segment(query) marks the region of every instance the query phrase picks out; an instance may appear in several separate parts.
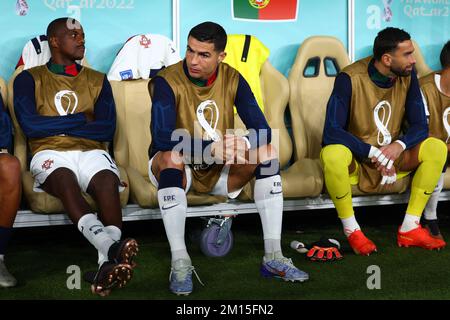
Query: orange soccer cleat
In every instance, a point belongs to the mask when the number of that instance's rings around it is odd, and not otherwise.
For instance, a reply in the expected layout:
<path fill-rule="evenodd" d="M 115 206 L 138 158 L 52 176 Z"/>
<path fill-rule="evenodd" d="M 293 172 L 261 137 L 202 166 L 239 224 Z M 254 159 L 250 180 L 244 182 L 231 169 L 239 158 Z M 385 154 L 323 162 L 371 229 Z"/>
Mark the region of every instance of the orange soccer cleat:
<path fill-rule="evenodd" d="M 406 247 L 415 246 L 430 250 L 443 248 L 447 244 L 443 240 L 432 237 L 426 229 L 419 225 L 419 227 L 407 232 L 400 232 L 400 227 L 397 235 L 397 242 L 399 247 Z"/>
<path fill-rule="evenodd" d="M 361 255 L 369 255 L 372 253 L 377 251 L 377 249 L 374 243 L 363 234 L 361 230 L 356 230 L 349 235 L 348 238 L 350 245 L 355 253 Z"/>

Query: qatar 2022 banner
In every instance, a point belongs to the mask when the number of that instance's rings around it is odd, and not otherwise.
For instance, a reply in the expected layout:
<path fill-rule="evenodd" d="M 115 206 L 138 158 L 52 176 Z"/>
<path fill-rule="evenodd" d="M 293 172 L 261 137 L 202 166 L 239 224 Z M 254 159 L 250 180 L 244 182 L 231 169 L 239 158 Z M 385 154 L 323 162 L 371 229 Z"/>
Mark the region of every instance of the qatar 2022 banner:
<path fill-rule="evenodd" d="M 355 0 L 355 57 L 358 59 L 371 54 L 373 41 L 379 31 L 384 28 L 389 26 L 401 28 L 410 33 L 413 39 L 418 43 L 427 63 L 432 69 L 436 70 L 440 69 L 439 56 L 441 50 L 446 41 L 450 40 L 450 0 Z"/>
<path fill-rule="evenodd" d="M 0 29 L 2 33 L 0 40 L 0 76 L 7 81 L 12 74 L 26 42 L 35 37 L 46 33 L 47 26 L 53 20 L 60 17 L 67 17 L 74 18 L 80 21 L 86 34 L 86 57 L 89 64 L 94 68 L 103 72 L 108 72 L 117 52 L 129 37 L 134 35 L 152 33 L 159 34 L 172 38 L 172 0 L 33 0 L 0 0 Z"/>

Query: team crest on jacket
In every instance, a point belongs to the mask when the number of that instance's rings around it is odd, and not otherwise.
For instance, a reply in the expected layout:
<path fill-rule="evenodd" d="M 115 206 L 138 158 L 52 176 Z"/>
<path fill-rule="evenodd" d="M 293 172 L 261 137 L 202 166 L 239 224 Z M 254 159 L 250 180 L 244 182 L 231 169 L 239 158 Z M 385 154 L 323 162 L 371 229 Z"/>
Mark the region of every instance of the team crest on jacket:
<path fill-rule="evenodd" d="M 50 169 L 54 162 L 53 160 L 49 159 L 48 159 L 44 161 L 41 167 L 42 167 L 42 170 L 48 171 L 46 170 Z"/>
<path fill-rule="evenodd" d="M 74 113 L 77 107 L 78 103 L 78 98 L 75 92 L 68 90 L 62 90 L 55 94 L 54 100 L 55 106 L 59 114 L 62 116 Z"/>
<path fill-rule="evenodd" d="M 141 40 L 139 41 L 140 45 L 147 49 L 151 44 L 151 40 L 144 35 L 141 35 Z"/>
<path fill-rule="evenodd" d="M 250 5 L 255 8 L 258 9 L 262 9 L 266 7 L 269 4 L 270 0 L 249 0 Z"/>

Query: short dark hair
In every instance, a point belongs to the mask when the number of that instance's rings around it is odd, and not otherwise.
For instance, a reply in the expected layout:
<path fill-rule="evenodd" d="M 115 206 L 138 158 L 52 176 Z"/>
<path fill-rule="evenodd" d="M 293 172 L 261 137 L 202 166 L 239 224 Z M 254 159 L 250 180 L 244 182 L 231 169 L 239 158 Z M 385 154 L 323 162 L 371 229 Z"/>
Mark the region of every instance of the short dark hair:
<path fill-rule="evenodd" d="M 48 39 L 50 39 L 50 37 L 56 36 L 59 31 L 64 27 L 68 29 L 72 26 L 77 26 L 81 27 L 81 24 L 75 19 L 67 17 L 61 17 L 63 18 L 58 18 L 54 20 L 48 25 L 46 34 Z"/>
<path fill-rule="evenodd" d="M 381 60 L 381 57 L 386 53 L 395 51 L 399 43 L 411 39 L 410 34 L 405 31 L 401 29 L 392 27 L 388 27 L 380 31 L 377 35 L 374 41 L 373 50 L 373 56 L 377 61 Z"/>
<path fill-rule="evenodd" d="M 443 69 L 449 68 L 450 66 L 450 41 L 449 39 L 442 49 L 440 56 L 440 61 Z"/>
<path fill-rule="evenodd" d="M 214 44 L 214 48 L 216 52 L 220 52 L 224 51 L 226 46 L 227 40 L 227 35 L 223 27 L 218 24 L 213 22 L 208 21 L 197 25 L 191 29 L 189 33 L 188 38 L 192 36 L 192 37 L 201 42 L 209 42 Z"/>

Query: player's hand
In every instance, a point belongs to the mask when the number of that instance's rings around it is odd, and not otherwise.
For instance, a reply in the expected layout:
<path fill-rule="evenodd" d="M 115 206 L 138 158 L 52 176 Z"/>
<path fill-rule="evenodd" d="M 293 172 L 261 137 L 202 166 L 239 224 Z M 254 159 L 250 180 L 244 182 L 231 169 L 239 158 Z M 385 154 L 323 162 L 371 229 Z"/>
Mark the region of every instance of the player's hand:
<path fill-rule="evenodd" d="M 213 142 L 211 148 L 211 153 L 218 163 L 232 164 L 235 163 L 244 164 L 248 162 L 246 158 L 246 153 L 248 149 L 245 140 L 241 137 L 229 134 L 225 134 L 222 140 Z"/>
<path fill-rule="evenodd" d="M 372 146 L 369 153 L 369 158 L 371 158 L 371 162 L 374 163 L 377 168 L 382 167 L 386 167 L 389 171 L 393 167 L 393 163 L 396 161 L 403 151 L 403 147 L 399 143 L 395 142 L 389 145 L 378 148 Z"/>
<path fill-rule="evenodd" d="M 396 142 L 394 142 L 386 146 L 381 147 L 380 150 L 386 157 L 394 162 L 398 159 L 402 152 L 404 151 L 402 146 L 398 143 Z"/>

